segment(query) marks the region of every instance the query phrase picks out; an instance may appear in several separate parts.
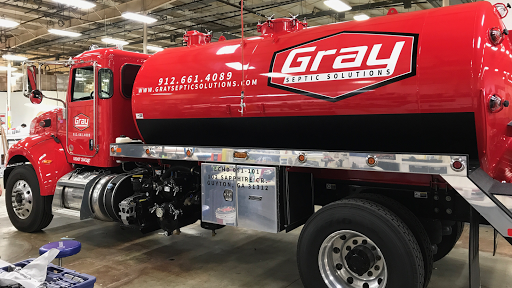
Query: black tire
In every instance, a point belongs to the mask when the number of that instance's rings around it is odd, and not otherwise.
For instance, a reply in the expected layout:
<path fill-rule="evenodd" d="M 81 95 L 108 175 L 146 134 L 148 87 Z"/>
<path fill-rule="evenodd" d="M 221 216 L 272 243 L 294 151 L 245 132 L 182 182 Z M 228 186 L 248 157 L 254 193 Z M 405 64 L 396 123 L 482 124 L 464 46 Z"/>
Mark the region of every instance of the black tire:
<path fill-rule="evenodd" d="M 382 253 L 388 272 L 386 287 L 424 288 L 424 264 L 420 248 L 413 234 L 403 221 L 388 209 L 374 202 L 360 199 L 345 199 L 328 205 L 319 210 L 307 221 L 299 237 L 297 253 L 298 268 L 302 282 L 306 288 L 313 288 L 328 287 L 321 275 L 318 258 L 323 241 L 336 231 L 345 230 L 356 231 L 375 243 Z"/>
<path fill-rule="evenodd" d="M 17 167 L 10 173 L 5 187 L 6 193 L 6 206 L 9 218 L 14 227 L 20 231 L 25 232 L 35 232 L 45 228 L 48 226 L 53 218 L 51 211 L 53 196 L 41 196 L 39 185 L 36 173 L 31 165 L 23 165 Z M 26 182 L 30 188 L 30 193 L 32 196 L 32 209 L 27 217 L 23 219 L 18 216 L 14 210 L 12 198 L 14 185 L 21 180 Z"/>
<path fill-rule="evenodd" d="M 354 195 L 353 198 L 369 200 L 387 208 L 397 215 L 407 226 L 411 231 L 418 243 L 423 257 L 425 271 L 424 278 L 424 287 L 427 287 L 430 281 L 433 270 L 433 247 L 425 229 L 418 218 L 407 208 L 397 201 L 388 197 L 381 195 L 368 193 Z"/>
<path fill-rule="evenodd" d="M 464 223 L 462 222 L 456 222 L 452 227 L 452 233 L 449 235 L 444 235 L 442 238 L 442 242 L 438 244 L 437 245 L 437 252 L 434 256 L 433 260 L 436 262 L 440 260 L 450 253 L 451 251 L 454 247 L 461 236 L 464 228 Z"/>

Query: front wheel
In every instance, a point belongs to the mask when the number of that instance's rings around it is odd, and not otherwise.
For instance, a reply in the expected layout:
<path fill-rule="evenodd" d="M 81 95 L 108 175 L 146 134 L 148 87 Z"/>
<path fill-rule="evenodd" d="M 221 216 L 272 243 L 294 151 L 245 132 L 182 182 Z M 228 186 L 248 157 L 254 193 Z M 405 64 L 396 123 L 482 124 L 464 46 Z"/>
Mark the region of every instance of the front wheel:
<path fill-rule="evenodd" d="M 31 165 L 23 165 L 15 168 L 9 175 L 6 185 L 6 206 L 10 221 L 15 228 L 23 232 L 33 232 L 41 230 L 49 225 L 53 217 L 51 209 L 52 196 L 41 196 L 37 176 Z"/>
<path fill-rule="evenodd" d="M 326 206 L 314 214 L 305 225 L 299 238 L 297 255 L 299 272 L 305 288 L 334 287 L 346 288 L 395 287 L 422 288 L 424 279 L 424 264 L 419 246 L 412 233 L 403 221 L 385 207 L 367 200 L 355 199 L 346 199 Z"/>

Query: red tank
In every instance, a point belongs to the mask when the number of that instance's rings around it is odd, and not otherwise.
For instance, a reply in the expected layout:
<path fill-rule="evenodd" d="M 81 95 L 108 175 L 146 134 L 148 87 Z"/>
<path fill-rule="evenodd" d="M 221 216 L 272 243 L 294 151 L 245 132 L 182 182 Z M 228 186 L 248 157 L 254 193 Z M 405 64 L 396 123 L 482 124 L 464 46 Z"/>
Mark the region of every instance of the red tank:
<path fill-rule="evenodd" d="M 509 150 L 510 138 L 506 136 L 507 123 L 512 120 L 510 108 L 506 108 L 511 97 L 511 43 L 504 25 L 490 3 L 483 2 L 373 18 L 366 21 L 354 21 L 307 28 L 305 24 L 295 19 L 279 19 L 267 21 L 257 28 L 263 34 L 258 37 L 194 45 L 164 50 L 146 61 L 134 82 L 132 109 L 141 136 L 146 143 L 174 145 L 306 149 L 329 151 L 367 151 L 404 153 L 469 154 L 470 165 L 479 165 L 497 180 L 512 180 L 512 173 L 506 173 L 512 163 Z M 489 105 L 497 106 L 492 112 Z"/>

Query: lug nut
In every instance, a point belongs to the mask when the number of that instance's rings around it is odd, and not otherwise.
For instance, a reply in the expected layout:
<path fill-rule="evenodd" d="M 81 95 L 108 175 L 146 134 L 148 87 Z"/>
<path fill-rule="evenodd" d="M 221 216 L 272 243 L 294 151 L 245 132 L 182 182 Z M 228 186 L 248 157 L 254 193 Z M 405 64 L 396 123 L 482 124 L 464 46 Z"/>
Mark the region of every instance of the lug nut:
<path fill-rule="evenodd" d="M 336 269 L 338 270 L 342 270 L 343 266 L 341 263 L 337 263 L 336 265 Z"/>
<path fill-rule="evenodd" d="M 343 235 L 339 238 L 342 240 L 346 240 L 347 237 L 344 235 Z"/>
<path fill-rule="evenodd" d="M 374 268 L 376 271 L 380 270 L 380 266 L 379 265 L 375 265 Z"/>
<path fill-rule="evenodd" d="M 355 246 L 356 244 L 357 246 L 358 242 L 357 240 L 353 240 L 352 242 Z"/>
<path fill-rule="evenodd" d="M 348 251 L 350 251 L 351 250 L 351 246 L 347 246 L 346 249 Z"/>
<path fill-rule="evenodd" d="M 347 280 L 348 283 L 351 284 L 353 283 L 353 278 L 352 277 L 348 277 Z"/>
<path fill-rule="evenodd" d="M 368 271 L 367 275 L 370 277 L 374 276 L 373 275 L 373 272 L 372 271 Z"/>
<path fill-rule="evenodd" d="M 336 254 L 340 253 L 340 248 L 336 247 L 334 247 L 333 252 Z"/>
<path fill-rule="evenodd" d="M 375 245 L 374 247 L 373 245 L 371 248 L 372 251 L 375 251 L 376 249 Z"/>
<path fill-rule="evenodd" d="M 364 245 L 366 245 L 367 244 L 367 240 L 363 240 L 362 243 Z"/>
<path fill-rule="evenodd" d="M 379 261 L 381 260 L 381 256 L 380 255 L 376 255 L 376 260 Z"/>

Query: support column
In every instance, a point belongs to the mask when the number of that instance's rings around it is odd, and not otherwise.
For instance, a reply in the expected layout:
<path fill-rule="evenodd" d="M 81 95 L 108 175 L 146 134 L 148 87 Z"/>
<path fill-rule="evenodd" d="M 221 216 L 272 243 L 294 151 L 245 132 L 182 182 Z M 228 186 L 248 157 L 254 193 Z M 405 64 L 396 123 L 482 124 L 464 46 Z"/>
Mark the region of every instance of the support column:
<path fill-rule="evenodd" d="M 11 128 L 12 126 L 11 113 L 10 109 L 11 97 L 11 61 L 8 61 L 7 76 L 7 106 L 6 113 L 7 129 Z"/>
<path fill-rule="evenodd" d="M 143 25 L 143 53 L 146 54 L 147 54 L 147 25 L 145 22 Z"/>
<path fill-rule="evenodd" d="M 481 286 L 480 274 L 479 257 L 479 234 L 480 214 L 471 206 L 470 217 L 469 245 L 469 288 L 480 288 Z"/>

